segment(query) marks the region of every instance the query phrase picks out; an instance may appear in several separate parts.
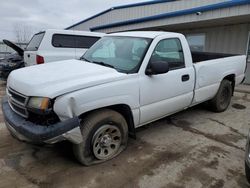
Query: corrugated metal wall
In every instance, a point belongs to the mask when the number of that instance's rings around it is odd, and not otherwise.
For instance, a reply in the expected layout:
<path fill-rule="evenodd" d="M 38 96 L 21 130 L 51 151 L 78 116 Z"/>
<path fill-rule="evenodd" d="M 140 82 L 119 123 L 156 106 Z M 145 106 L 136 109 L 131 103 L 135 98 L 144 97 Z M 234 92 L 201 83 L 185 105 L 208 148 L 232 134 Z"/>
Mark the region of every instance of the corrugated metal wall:
<path fill-rule="evenodd" d="M 223 26 L 211 27 L 199 29 L 185 30 L 180 30 L 176 31 L 186 35 L 191 34 L 203 33 L 206 35 L 205 46 L 205 51 L 212 52 L 231 53 L 242 54 L 246 54 L 247 45 L 248 41 L 248 37 L 250 30 L 250 22 L 248 23 Z"/>
<path fill-rule="evenodd" d="M 132 7 L 120 9 L 115 9 L 85 22 L 70 29 L 81 30 L 89 30 L 90 27 L 96 26 L 127 20 L 144 17 L 146 16 L 150 16 L 158 14 L 170 12 L 187 9 L 216 3 L 223 2 L 226 0 L 203 0 L 199 1 L 195 0 L 176 0 L 178 1 L 153 4 L 149 5 Z"/>
<path fill-rule="evenodd" d="M 240 6 L 235 6 L 235 7 L 219 9 L 211 11 L 205 12 L 198 16 L 195 14 L 186 15 L 170 18 L 161 19 L 152 21 L 138 23 L 136 24 L 126 25 L 118 27 L 109 28 L 105 29 L 97 30 L 96 31 L 109 33 L 110 32 L 115 32 L 127 30 L 135 30 L 145 28 L 154 28 L 165 26 L 170 26 L 180 24 L 188 23 L 201 22 L 205 22 L 210 20 L 214 20 L 233 17 L 248 15 L 250 15 L 250 5 L 242 5 Z"/>
<path fill-rule="evenodd" d="M 179 32 L 186 34 L 199 33 L 205 33 L 206 37 L 205 50 L 211 52 L 234 53 L 245 54 L 247 45 L 248 34 L 250 30 L 250 4 L 244 5 L 204 12 L 198 16 L 195 14 L 186 15 L 175 17 L 162 19 L 117 27 L 97 30 L 98 31 L 107 33 L 112 32 L 143 29 L 144 30 L 148 29 L 153 30 L 164 29 Z M 115 9 L 92 19 L 70 29 L 83 30 L 87 30 L 91 27 L 108 24 L 116 22 L 160 14 L 162 13 L 171 12 L 207 5 L 213 4 L 227 1 L 225 0 L 177 0 L 179 1 L 160 3 L 156 4 L 132 7 L 120 9 Z M 178 29 L 178 25 L 180 26 L 185 24 L 185 29 Z M 213 24 L 216 20 L 218 24 Z M 240 20 L 244 17 L 244 21 Z M 236 18 L 239 18 L 236 23 Z M 240 23 L 242 24 L 235 24 Z"/>

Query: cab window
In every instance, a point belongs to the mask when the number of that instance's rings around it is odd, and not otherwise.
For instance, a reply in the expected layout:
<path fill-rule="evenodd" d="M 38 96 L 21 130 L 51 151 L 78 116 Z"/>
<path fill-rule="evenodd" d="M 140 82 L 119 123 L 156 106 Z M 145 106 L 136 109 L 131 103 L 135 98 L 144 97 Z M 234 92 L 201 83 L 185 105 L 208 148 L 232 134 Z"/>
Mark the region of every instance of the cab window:
<path fill-rule="evenodd" d="M 61 48 L 90 48 L 94 43 L 100 39 L 100 37 L 85 36 L 77 35 L 58 34 L 54 34 L 52 38 L 52 44 L 54 47 Z"/>
<path fill-rule="evenodd" d="M 170 70 L 176 70 L 174 69 L 184 68 L 185 66 L 184 56 L 181 43 L 179 39 L 175 38 L 171 39 L 165 39 L 159 42 L 155 48 L 150 59 L 151 63 L 158 61 L 168 62 Z"/>

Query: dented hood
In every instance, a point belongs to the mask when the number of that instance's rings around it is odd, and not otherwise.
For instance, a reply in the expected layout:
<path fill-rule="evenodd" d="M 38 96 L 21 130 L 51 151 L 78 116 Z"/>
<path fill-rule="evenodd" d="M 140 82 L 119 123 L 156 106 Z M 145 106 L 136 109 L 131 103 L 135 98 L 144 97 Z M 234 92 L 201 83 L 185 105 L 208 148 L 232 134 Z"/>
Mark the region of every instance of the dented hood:
<path fill-rule="evenodd" d="M 11 73 L 8 79 L 7 86 L 26 96 L 39 96 L 53 98 L 63 94 L 90 87 L 92 87 L 110 82 L 121 80 L 126 78 L 127 74 L 117 72 L 116 70 L 111 68 L 83 61 L 77 60 L 65 60 L 67 61 L 62 61 L 27 67 L 16 70 Z"/>

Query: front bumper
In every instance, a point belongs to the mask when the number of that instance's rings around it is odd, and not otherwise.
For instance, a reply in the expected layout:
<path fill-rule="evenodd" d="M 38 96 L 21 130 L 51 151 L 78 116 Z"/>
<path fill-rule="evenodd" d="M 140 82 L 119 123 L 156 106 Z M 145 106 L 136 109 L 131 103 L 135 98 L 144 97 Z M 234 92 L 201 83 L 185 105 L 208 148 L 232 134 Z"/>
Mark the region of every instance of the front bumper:
<path fill-rule="evenodd" d="M 36 124 L 29 121 L 28 121 L 14 112 L 9 105 L 7 98 L 8 97 L 4 97 L 2 100 L 2 109 L 5 121 L 6 126 L 11 133 L 13 135 L 19 139 L 19 140 L 36 143 L 47 143 L 51 144 L 64 140 L 68 140 L 72 142 L 73 143 L 77 144 L 82 142 L 82 137 L 80 129 L 80 122 L 78 117 L 72 118 L 62 122 L 47 126 Z"/>

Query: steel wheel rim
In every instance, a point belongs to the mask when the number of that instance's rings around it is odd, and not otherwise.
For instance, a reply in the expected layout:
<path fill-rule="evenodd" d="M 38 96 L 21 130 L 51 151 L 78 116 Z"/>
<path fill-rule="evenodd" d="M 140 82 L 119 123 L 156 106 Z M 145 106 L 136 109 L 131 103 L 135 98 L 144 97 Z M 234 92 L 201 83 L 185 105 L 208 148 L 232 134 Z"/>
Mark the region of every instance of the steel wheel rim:
<path fill-rule="evenodd" d="M 104 160 L 106 160 L 110 158 L 116 154 L 119 149 L 121 144 L 122 138 L 121 132 L 119 128 L 113 125 L 104 125 L 97 129 L 97 130 L 94 135 L 92 141 L 92 148 L 94 155 L 97 159 Z"/>

